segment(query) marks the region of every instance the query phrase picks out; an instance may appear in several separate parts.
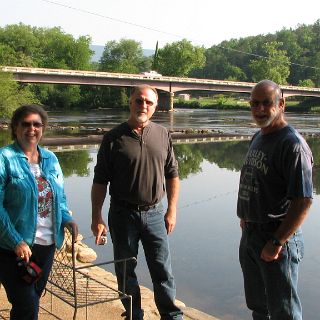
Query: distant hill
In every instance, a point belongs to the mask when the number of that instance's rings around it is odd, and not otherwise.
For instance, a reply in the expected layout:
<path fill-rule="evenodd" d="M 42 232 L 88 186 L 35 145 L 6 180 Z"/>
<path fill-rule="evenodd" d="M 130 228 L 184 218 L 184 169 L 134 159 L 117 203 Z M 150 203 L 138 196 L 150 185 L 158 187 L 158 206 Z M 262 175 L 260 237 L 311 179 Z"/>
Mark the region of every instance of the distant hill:
<path fill-rule="evenodd" d="M 91 59 L 92 62 L 99 62 L 100 59 L 103 53 L 104 47 L 105 46 L 97 45 L 90 45 L 90 49 L 94 51 L 94 54 Z M 155 50 L 151 49 L 143 49 L 143 54 L 148 57 L 149 56 L 153 55 Z"/>
<path fill-rule="evenodd" d="M 94 51 L 94 53 L 91 59 L 92 62 L 99 62 L 100 59 L 103 53 L 104 47 L 105 46 L 95 45 L 90 45 L 90 49 Z"/>

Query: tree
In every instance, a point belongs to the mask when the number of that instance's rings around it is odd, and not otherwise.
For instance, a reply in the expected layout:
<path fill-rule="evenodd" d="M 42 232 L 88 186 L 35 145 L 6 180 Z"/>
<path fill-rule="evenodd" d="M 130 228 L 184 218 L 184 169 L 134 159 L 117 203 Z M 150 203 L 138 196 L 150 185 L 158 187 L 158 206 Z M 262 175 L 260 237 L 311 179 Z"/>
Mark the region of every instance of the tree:
<path fill-rule="evenodd" d="M 282 43 L 274 41 L 272 42 L 268 42 L 263 46 L 265 58 L 258 58 L 250 61 L 250 68 L 252 73 L 252 77 L 254 81 L 259 81 L 263 79 L 269 79 L 279 84 L 287 84 L 287 79 L 290 73 L 290 61 L 285 50 L 280 50 L 279 47 Z"/>
<path fill-rule="evenodd" d="M 93 161 L 88 152 L 89 151 L 83 150 L 76 150 L 78 151 L 68 152 L 62 152 L 57 153 L 57 156 L 65 177 L 68 177 L 74 174 L 78 176 L 83 177 L 89 176 L 90 171 L 88 167 L 88 164 Z"/>
<path fill-rule="evenodd" d="M 0 65 L 17 65 L 19 64 L 15 54 L 15 50 L 6 44 L 1 44 L 0 42 Z"/>
<path fill-rule="evenodd" d="M 122 39 L 118 42 L 113 40 L 106 43 L 102 56 L 100 60 L 100 65 L 99 69 L 102 71 L 116 72 L 125 73 L 138 73 L 142 71 L 145 66 L 146 60 L 143 54 L 141 43 L 134 40 L 128 39 Z"/>
<path fill-rule="evenodd" d="M 11 56 L 7 56 L 4 58 L 8 59 L 5 64 L 9 65 L 13 63 L 18 66 L 37 66 L 36 62 L 40 51 L 39 40 L 34 34 L 34 28 L 21 23 L 14 25 L 9 25 L 4 28 L 0 28 L 0 41 L 1 45 L 7 47 L 6 52 L 10 52 Z"/>
<path fill-rule="evenodd" d="M 0 118 L 10 118 L 14 110 L 22 104 L 38 103 L 38 101 L 31 92 L 27 86 L 20 86 L 13 78 L 11 74 L 3 72 L 0 72 Z"/>
<path fill-rule="evenodd" d="M 41 53 L 37 60 L 37 66 L 41 67 L 50 68 L 68 69 L 85 70 L 90 69 L 90 59 L 93 53 L 89 46 L 91 41 L 91 37 L 82 36 L 75 40 L 72 35 L 64 33 L 60 28 L 56 27 L 51 29 L 42 28 L 35 29 L 34 33 L 39 40 L 39 42 L 41 49 Z"/>
<path fill-rule="evenodd" d="M 314 82 L 310 79 L 306 79 L 302 80 L 299 80 L 298 86 L 305 87 L 315 87 L 315 86 Z"/>
<path fill-rule="evenodd" d="M 81 99 L 80 90 L 80 86 L 78 85 L 51 85 L 46 87 L 49 89 L 47 99 L 43 102 L 51 108 L 56 109 L 62 109 L 69 110 L 71 109 L 80 103 Z"/>
<path fill-rule="evenodd" d="M 157 70 L 158 68 L 158 41 L 157 41 L 154 55 L 153 56 L 152 66 L 152 70 Z"/>
<path fill-rule="evenodd" d="M 206 50 L 205 54 L 206 58 L 206 63 L 203 69 L 194 70 L 191 74 L 192 76 L 209 79 L 233 80 L 242 81 L 246 80 L 246 76 L 244 72 L 238 67 L 230 63 L 229 59 L 226 56 L 224 50 L 215 46 L 214 46 Z"/>
<path fill-rule="evenodd" d="M 183 39 L 183 40 L 166 45 L 163 49 L 158 50 L 158 70 L 161 74 L 169 76 L 187 77 L 192 70 L 203 67 L 205 62 L 205 50 L 203 47 L 193 46 L 189 40 Z"/>
<path fill-rule="evenodd" d="M 93 53 L 90 49 L 91 38 L 83 35 L 76 40 L 72 35 L 64 33 L 60 28 L 38 28 L 25 25 L 21 23 L 17 25 L 10 25 L 0 29 L 0 65 L 9 65 L 37 67 L 86 70 L 91 69 L 90 59 Z M 68 87 L 64 86 L 46 85 L 34 85 L 29 86 L 28 93 L 32 90 L 35 94 L 39 94 L 42 103 L 61 108 L 70 108 L 81 102 L 80 90 L 79 86 Z M 21 90 L 20 96 L 24 90 Z"/>

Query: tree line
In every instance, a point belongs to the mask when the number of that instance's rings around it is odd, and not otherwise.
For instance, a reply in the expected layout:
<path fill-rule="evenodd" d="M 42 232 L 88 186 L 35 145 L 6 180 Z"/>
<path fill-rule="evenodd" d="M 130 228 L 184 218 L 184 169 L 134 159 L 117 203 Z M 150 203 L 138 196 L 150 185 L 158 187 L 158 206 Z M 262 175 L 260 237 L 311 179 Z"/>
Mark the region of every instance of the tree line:
<path fill-rule="evenodd" d="M 76 39 L 59 28 L 40 28 L 22 24 L 8 25 L 0 29 L 0 65 L 103 71 L 129 73 L 138 73 L 153 69 L 165 76 L 191 77 L 254 82 L 267 78 L 281 84 L 315 87 L 320 86 L 320 20 L 317 20 L 313 25 L 299 25 L 294 29 L 283 29 L 273 34 L 260 35 L 224 41 L 207 49 L 203 47 L 194 45 L 187 39 L 166 44 L 163 48 L 156 47 L 155 54 L 150 57 L 144 56 L 141 43 L 131 39 L 125 39 L 108 41 L 105 45 L 103 53 L 99 62 L 92 62 L 91 58 L 94 52 L 90 48 L 91 40 L 90 36 L 81 36 Z M 69 110 L 78 108 L 89 109 L 101 107 L 123 107 L 128 105 L 128 89 L 99 86 L 91 86 L 35 84 L 20 85 L 12 80 L 12 75 L 0 73 L 0 116 L 6 117 L 21 103 L 37 102 L 47 106 L 52 109 Z"/>

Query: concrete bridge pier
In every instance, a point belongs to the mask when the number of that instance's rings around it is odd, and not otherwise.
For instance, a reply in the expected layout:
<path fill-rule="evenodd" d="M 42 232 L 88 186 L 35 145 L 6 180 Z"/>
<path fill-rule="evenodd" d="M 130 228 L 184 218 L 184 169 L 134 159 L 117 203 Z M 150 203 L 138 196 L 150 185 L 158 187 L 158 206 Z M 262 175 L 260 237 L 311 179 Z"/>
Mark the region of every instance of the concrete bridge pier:
<path fill-rule="evenodd" d="M 161 110 L 169 111 L 173 111 L 173 103 L 174 93 L 172 92 L 160 92 L 158 91 L 159 100 L 158 101 L 158 109 Z"/>

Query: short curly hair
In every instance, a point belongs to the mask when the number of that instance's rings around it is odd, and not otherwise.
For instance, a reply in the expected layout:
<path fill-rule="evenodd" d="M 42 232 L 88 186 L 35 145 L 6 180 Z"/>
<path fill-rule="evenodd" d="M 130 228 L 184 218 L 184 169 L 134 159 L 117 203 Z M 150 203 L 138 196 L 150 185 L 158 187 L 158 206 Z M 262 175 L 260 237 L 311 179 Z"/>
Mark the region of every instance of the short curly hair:
<path fill-rule="evenodd" d="M 48 117 L 47 113 L 43 108 L 41 105 L 34 104 L 30 105 L 23 105 L 17 108 L 14 112 L 12 116 L 10 125 L 11 131 L 11 136 L 14 141 L 17 137 L 14 131 L 16 131 L 14 129 L 19 125 L 20 121 L 24 119 L 27 115 L 32 114 L 38 114 L 41 118 L 43 125 L 43 131 L 44 131 L 48 123 Z"/>

